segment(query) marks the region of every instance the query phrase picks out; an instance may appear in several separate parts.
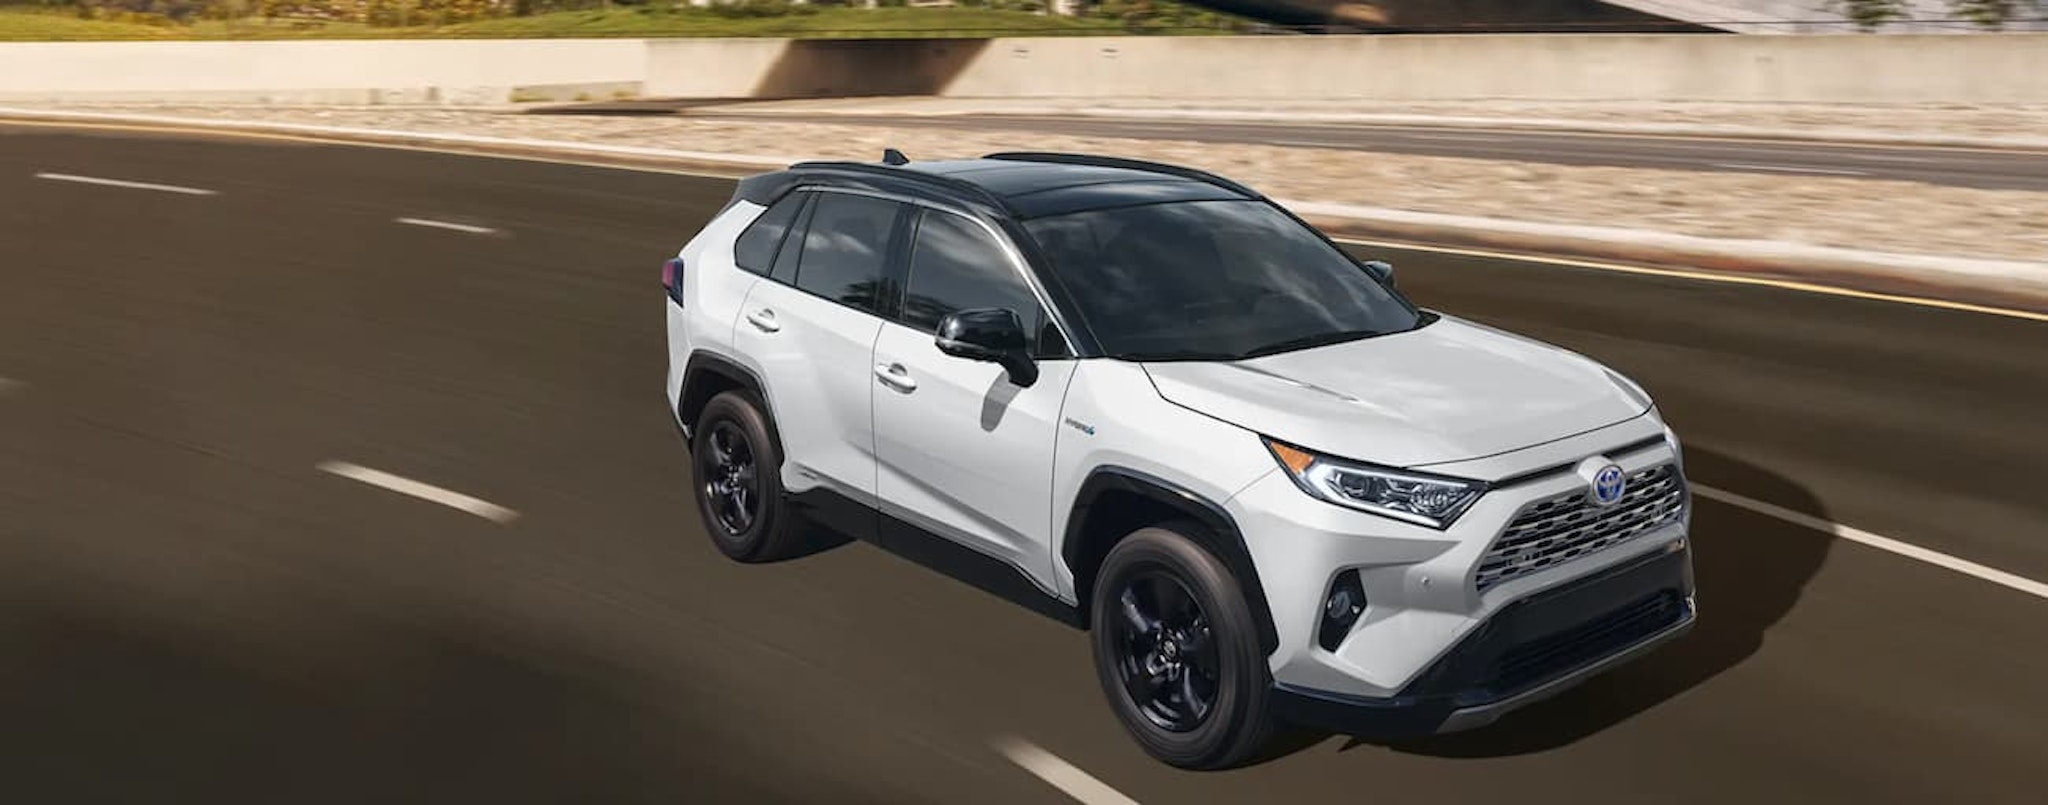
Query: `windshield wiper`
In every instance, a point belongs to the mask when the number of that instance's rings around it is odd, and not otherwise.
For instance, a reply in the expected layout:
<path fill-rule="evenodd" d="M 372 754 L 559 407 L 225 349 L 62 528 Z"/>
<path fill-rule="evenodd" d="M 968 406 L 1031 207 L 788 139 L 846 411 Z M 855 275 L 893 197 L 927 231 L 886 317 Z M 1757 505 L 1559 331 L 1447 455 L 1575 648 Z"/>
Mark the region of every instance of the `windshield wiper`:
<path fill-rule="evenodd" d="M 1359 329 L 1324 332 L 1281 341 L 1247 351 L 1235 357 L 1239 361 L 1284 352 L 1323 346 L 1382 335 L 1389 331 Z"/>
<path fill-rule="evenodd" d="M 1177 361 L 1221 361 L 1234 360 L 1238 356 L 1222 353 L 1187 350 L 1167 350 L 1163 351 L 1139 351 L 1118 353 L 1110 356 L 1115 359 L 1134 362 Z"/>

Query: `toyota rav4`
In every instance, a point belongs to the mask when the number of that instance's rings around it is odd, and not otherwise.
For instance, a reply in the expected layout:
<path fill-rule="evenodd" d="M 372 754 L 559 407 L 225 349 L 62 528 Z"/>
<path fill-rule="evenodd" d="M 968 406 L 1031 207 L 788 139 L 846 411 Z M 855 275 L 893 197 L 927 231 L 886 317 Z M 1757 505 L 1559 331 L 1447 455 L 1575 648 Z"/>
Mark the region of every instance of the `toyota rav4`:
<path fill-rule="evenodd" d="M 1089 631 L 1102 693 L 1133 739 L 1160 761 L 1191 769 L 1236 766 L 1254 757 L 1277 723 L 1391 739 L 1474 728 L 1680 637 L 1694 624 L 1689 495 L 1679 443 L 1644 390 L 1623 376 L 1572 352 L 1419 307 L 1397 290 L 1388 264 L 1357 259 L 1283 207 L 1234 181 L 1178 166 L 1073 154 L 1003 153 L 976 159 L 912 162 L 890 149 L 881 163 L 809 162 L 742 180 L 728 204 L 666 264 L 667 402 L 692 456 L 696 502 L 716 548 L 742 563 L 794 556 L 820 528 L 867 541 Z"/>

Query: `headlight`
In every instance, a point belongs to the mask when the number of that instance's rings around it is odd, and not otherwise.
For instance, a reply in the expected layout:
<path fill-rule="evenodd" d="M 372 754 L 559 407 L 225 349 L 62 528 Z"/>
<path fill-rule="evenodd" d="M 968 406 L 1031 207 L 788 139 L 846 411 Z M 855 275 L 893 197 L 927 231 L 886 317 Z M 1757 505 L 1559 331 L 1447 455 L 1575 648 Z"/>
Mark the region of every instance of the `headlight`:
<path fill-rule="evenodd" d="M 1485 483 L 1376 466 L 1320 455 L 1267 438 L 1265 444 L 1301 489 L 1327 502 L 1437 529 L 1448 528 L 1486 489 Z"/>

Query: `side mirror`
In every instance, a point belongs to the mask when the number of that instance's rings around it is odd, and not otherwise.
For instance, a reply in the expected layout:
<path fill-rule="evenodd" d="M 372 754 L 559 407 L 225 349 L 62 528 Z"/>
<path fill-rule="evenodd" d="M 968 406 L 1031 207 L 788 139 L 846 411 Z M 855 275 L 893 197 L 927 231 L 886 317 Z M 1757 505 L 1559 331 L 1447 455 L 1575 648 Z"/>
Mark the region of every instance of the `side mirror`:
<path fill-rule="evenodd" d="M 1018 316 L 1010 309 L 982 308 L 959 311 L 945 316 L 939 323 L 935 337 L 936 348 L 949 355 L 968 360 L 997 363 L 1005 369 L 1012 383 L 1024 388 L 1034 384 L 1038 376 L 1038 370 L 1029 353 L 1029 341 Z"/>
<path fill-rule="evenodd" d="M 1362 262 L 1362 267 L 1370 274 L 1381 282 L 1390 286 L 1394 284 L 1394 268 L 1389 262 L 1374 260 Z"/>

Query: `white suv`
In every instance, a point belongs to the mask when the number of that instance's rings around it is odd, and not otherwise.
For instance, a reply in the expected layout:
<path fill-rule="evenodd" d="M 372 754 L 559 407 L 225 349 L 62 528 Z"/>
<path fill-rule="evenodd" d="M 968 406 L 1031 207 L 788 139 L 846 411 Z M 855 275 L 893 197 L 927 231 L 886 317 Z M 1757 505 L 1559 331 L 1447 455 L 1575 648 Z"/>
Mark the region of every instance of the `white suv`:
<path fill-rule="evenodd" d="M 1249 761 L 1278 722 L 1386 738 L 1474 728 L 1678 637 L 1694 623 L 1689 496 L 1678 442 L 1641 388 L 1578 354 L 1413 306 L 1394 286 L 1387 264 L 1358 261 L 1283 208 L 1239 184 L 1188 168 L 1090 156 L 1025 153 L 913 164 L 891 149 L 882 164 L 808 163 L 742 180 L 732 201 L 667 264 L 668 402 L 694 457 L 696 495 L 706 528 L 723 553 L 747 563 L 795 555 L 818 527 L 875 544 L 1090 631 L 1099 678 L 1114 712 L 1148 753 L 1175 766 L 1216 769 Z"/>

